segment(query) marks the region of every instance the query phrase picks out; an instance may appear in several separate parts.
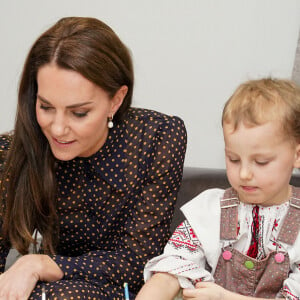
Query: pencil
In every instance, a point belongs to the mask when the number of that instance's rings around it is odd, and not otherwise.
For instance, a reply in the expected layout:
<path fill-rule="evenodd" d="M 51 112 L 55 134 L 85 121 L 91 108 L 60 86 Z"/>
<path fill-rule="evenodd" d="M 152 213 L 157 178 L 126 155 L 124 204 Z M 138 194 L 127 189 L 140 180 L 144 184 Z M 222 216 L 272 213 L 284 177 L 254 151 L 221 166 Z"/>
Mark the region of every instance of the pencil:
<path fill-rule="evenodd" d="M 128 283 L 126 281 L 123 286 L 124 286 L 124 288 L 125 300 L 130 300 L 129 295 Z"/>
<path fill-rule="evenodd" d="M 46 300 L 46 296 L 44 284 L 42 286 L 42 300 Z"/>

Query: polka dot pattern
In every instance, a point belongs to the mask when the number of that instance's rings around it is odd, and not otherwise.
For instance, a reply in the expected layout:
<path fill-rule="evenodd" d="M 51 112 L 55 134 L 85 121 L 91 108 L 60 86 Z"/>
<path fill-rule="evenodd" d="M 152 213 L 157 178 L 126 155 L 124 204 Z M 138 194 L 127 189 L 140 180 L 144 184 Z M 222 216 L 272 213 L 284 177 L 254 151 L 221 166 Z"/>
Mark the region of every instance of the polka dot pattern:
<path fill-rule="evenodd" d="M 150 258 L 161 253 L 169 237 L 169 228 L 181 179 L 186 146 L 186 131 L 183 123 L 178 117 L 172 117 L 150 110 L 131 108 L 123 121 L 116 124 L 110 131 L 106 142 L 102 148 L 92 156 L 87 158 L 76 158 L 70 161 L 59 161 L 57 167 L 58 194 L 57 203 L 60 231 L 57 254 L 52 257 L 64 272 L 64 280 L 45 284 L 48 299 L 123 299 L 123 283 L 128 282 L 130 291 L 135 295 L 143 283 L 143 266 Z M 41 288 L 38 284 L 32 294 L 32 299 L 39 299 Z"/>

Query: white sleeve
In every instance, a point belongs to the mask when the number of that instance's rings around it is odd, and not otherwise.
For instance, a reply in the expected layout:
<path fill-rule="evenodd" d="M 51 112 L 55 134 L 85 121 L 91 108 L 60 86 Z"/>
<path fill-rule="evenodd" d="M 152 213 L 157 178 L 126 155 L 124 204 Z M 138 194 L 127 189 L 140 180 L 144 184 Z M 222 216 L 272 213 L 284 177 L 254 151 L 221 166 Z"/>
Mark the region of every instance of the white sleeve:
<path fill-rule="evenodd" d="M 192 288 L 197 281 L 213 281 L 213 278 L 210 272 L 205 269 L 206 261 L 201 244 L 187 220 L 185 221 L 178 226 L 169 240 L 164 250 L 163 254 L 150 260 L 146 265 L 144 271 L 144 280 L 147 281 L 155 272 L 165 272 L 174 275 L 178 277 L 179 283 L 182 288 Z"/>

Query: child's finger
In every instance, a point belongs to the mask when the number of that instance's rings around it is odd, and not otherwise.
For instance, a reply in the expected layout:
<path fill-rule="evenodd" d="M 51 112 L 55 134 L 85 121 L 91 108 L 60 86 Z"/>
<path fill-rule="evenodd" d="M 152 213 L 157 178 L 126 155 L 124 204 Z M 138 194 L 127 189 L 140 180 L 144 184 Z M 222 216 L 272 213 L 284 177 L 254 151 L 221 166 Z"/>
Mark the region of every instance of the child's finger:
<path fill-rule="evenodd" d="M 202 293 L 198 290 L 200 289 L 194 289 L 186 288 L 188 289 L 183 289 L 182 296 L 183 294 L 183 299 L 186 300 L 196 299 L 199 300 L 205 299 L 205 295 L 201 295 Z"/>
<path fill-rule="evenodd" d="M 186 288 L 187 289 L 183 289 L 182 296 L 183 294 L 184 299 L 191 299 L 195 297 L 196 295 L 196 289 Z"/>
<path fill-rule="evenodd" d="M 211 282 L 200 282 L 196 283 L 195 287 L 198 288 L 207 288 L 215 286 L 215 283 Z"/>

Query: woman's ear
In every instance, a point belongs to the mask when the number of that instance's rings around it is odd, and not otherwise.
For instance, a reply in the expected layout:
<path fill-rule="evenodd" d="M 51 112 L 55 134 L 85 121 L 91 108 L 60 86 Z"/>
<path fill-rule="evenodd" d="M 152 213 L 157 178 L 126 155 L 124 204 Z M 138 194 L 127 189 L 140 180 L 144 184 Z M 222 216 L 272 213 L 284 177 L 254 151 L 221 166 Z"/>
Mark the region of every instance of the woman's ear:
<path fill-rule="evenodd" d="M 294 164 L 294 168 L 300 168 L 300 143 L 298 144 L 297 144 L 296 148 L 295 159 Z"/>
<path fill-rule="evenodd" d="M 120 87 L 111 100 L 112 104 L 111 108 L 111 112 L 113 115 L 117 112 L 119 108 L 122 104 L 125 97 L 128 91 L 128 87 L 125 85 L 124 85 Z"/>

